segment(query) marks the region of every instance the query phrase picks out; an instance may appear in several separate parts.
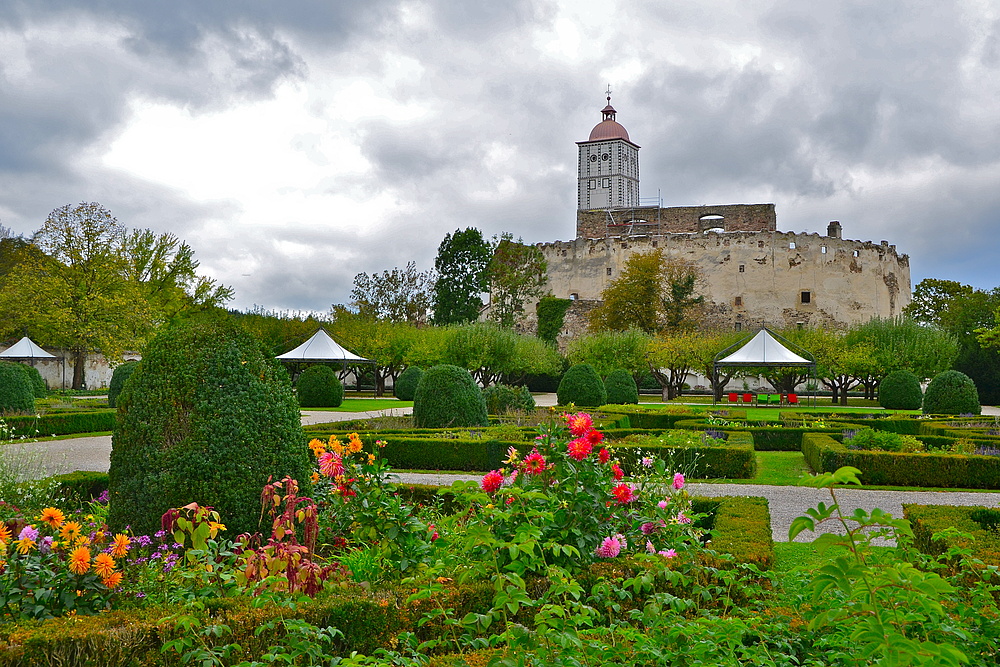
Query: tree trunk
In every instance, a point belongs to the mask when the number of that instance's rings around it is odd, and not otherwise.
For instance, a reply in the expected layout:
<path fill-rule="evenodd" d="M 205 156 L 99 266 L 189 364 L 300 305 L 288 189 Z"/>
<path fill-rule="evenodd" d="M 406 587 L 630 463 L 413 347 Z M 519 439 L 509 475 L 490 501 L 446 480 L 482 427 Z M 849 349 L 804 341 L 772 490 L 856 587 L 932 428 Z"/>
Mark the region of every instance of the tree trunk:
<path fill-rule="evenodd" d="M 77 390 L 82 390 L 86 388 L 85 383 L 85 377 L 87 350 L 84 348 L 76 348 L 73 351 L 74 365 L 72 389 Z"/>

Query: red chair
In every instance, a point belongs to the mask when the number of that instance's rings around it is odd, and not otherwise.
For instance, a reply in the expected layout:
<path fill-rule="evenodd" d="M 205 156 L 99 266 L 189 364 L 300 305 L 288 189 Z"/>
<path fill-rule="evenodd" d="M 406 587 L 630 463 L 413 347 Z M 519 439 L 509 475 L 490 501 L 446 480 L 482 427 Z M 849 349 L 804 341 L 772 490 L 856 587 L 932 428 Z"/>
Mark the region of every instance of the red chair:
<path fill-rule="evenodd" d="M 787 401 L 789 405 L 795 405 L 799 404 L 798 396 L 795 394 L 791 394 L 791 393 L 787 395 Z"/>
<path fill-rule="evenodd" d="M 750 393 L 746 393 L 742 394 L 742 400 L 744 404 L 752 404 L 754 399 L 754 395 Z"/>
<path fill-rule="evenodd" d="M 738 394 L 734 392 L 730 393 L 728 393 L 728 401 L 730 404 L 734 404 L 738 402 Z"/>

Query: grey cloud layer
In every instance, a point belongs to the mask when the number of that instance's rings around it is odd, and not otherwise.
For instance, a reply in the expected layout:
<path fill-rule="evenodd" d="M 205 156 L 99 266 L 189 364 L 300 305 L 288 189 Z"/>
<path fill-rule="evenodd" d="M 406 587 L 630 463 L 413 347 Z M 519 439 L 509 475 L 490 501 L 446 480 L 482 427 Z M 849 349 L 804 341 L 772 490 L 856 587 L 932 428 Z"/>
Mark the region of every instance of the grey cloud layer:
<path fill-rule="evenodd" d="M 981 242 L 998 226 L 1000 199 L 989 185 L 1000 172 L 1000 95 L 998 18 L 982 15 L 977 2 L 771 2 L 762 10 L 736 2 L 625 2 L 594 29 L 573 60 L 535 51 L 533 37 L 554 24 L 559 13 L 555 2 L 236 2 L 105 2 L 0 2 L 0 38 L 22 43 L 31 76 L 18 78 L 10 58 L 0 57 L 0 218 L 18 231 L 31 232 L 53 207 L 94 198 L 113 209 L 124 223 L 189 233 L 204 264 L 230 273 L 218 276 L 237 287 L 238 305 L 321 309 L 347 298 L 353 274 L 402 266 L 411 258 L 427 269 L 444 234 L 472 224 L 490 235 L 509 230 L 531 242 L 571 237 L 574 228 L 576 147 L 597 121 L 609 72 L 633 62 L 631 80 L 612 83 L 620 120 L 641 146 L 643 196 L 662 191 L 665 205 L 768 200 L 777 204 L 779 228 L 821 232 L 829 219 L 841 219 L 848 236 L 888 240 L 911 255 L 914 281 L 927 276 L 957 279 L 988 288 L 998 284 L 995 244 Z M 401 101 L 421 101 L 431 112 L 416 120 L 365 119 L 350 130 L 371 170 L 322 187 L 337 192 L 390 195 L 401 204 L 401 213 L 336 233 L 275 220 L 275 229 L 311 248 L 307 262 L 285 256 L 266 233 L 232 234 L 241 247 L 203 231 L 208 221 L 239 220 L 241 203 L 194 204 L 178 192 L 106 170 L 83 169 L 74 158 L 82 152 L 98 153 L 129 122 L 129 101 L 138 96 L 165 101 L 193 110 L 221 109 L 270 96 L 281 81 L 294 80 L 305 86 L 330 77 L 386 77 L 394 56 L 418 62 L 421 74 L 397 81 L 392 92 Z M 242 259 L 264 267 L 245 277 L 237 265 Z M 63 31 L 70 39 L 53 41 L 45 30 Z M 941 235 L 958 218 L 962 232 Z"/>

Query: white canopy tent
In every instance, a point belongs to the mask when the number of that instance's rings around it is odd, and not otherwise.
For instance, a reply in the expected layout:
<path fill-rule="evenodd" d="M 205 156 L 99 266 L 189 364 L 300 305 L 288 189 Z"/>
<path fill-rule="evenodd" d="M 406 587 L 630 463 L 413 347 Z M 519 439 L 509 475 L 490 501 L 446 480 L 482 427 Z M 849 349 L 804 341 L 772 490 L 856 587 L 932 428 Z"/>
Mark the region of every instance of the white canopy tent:
<path fill-rule="evenodd" d="M 348 365 L 370 364 L 374 366 L 376 362 L 357 355 L 338 344 L 324 329 L 320 328 L 313 336 L 297 347 L 276 357 L 280 361 L 288 363 L 302 362 L 307 363 L 341 363 L 342 367 L 341 379 L 346 375 Z"/>
<path fill-rule="evenodd" d="M 721 366 L 753 367 L 807 367 L 813 376 L 815 375 L 816 361 L 808 351 L 784 339 L 779 341 L 780 337 L 764 327 L 749 340 L 741 341 L 716 355 L 713 366 L 714 379 L 718 382 L 718 371 Z"/>
<path fill-rule="evenodd" d="M 40 347 L 26 336 L 6 350 L 0 353 L 0 358 L 13 359 L 54 359 L 56 356 L 47 352 Z"/>

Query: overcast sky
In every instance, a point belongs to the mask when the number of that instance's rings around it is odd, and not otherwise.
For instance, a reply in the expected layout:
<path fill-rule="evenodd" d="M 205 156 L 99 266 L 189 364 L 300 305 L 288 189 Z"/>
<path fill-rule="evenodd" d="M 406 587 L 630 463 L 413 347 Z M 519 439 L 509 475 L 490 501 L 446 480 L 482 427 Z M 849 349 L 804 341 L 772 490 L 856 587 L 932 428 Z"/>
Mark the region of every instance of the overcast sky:
<path fill-rule="evenodd" d="M 347 301 L 354 275 L 416 264 L 430 269 L 444 234 L 473 225 L 489 236 L 508 231 L 530 243 L 574 237 L 577 145 L 599 120 L 608 83 L 621 121 L 640 150 L 641 195 L 672 205 L 774 202 L 780 231 L 825 232 L 829 220 L 841 220 L 845 238 L 891 242 L 910 256 L 913 285 L 926 277 L 956 280 L 982 288 L 1000 286 L 1000 12 L 994 0 L 857 1 L 563 0 L 308 0 L 0 0 L 0 223 L 26 236 L 38 229 L 50 211 L 65 204 L 98 200 L 128 227 L 174 232 L 192 245 L 205 273 L 236 289 L 235 307 L 319 310 Z"/>

